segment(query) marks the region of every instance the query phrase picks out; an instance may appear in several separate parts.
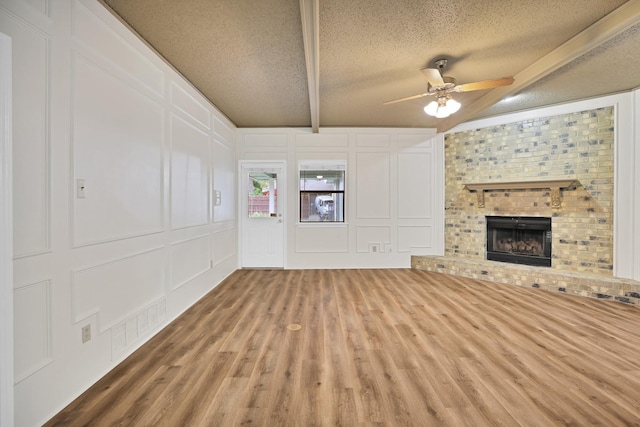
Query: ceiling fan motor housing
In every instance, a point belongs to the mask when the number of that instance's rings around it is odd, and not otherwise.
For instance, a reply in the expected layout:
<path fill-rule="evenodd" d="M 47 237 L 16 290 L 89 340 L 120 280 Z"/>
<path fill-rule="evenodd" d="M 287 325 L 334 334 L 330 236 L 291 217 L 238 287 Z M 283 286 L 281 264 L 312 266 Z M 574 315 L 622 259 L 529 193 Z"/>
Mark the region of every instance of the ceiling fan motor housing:
<path fill-rule="evenodd" d="M 428 91 L 431 92 L 448 91 L 452 90 L 456 85 L 456 79 L 452 77 L 444 76 L 442 78 L 444 82 L 444 85 L 440 86 L 432 86 L 430 83 Z"/>

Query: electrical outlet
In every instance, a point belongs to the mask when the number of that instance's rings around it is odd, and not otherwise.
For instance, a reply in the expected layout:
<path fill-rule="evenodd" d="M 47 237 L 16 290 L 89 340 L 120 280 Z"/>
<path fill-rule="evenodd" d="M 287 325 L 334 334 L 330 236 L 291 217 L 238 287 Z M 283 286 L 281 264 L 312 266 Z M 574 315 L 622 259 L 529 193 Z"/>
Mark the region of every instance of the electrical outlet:
<path fill-rule="evenodd" d="M 76 197 L 79 198 L 86 198 L 86 189 L 85 180 L 83 179 L 77 179 L 76 182 Z"/>
<path fill-rule="evenodd" d="M 82 342 L 83 344 L 91 340 L 91 325 L 89 324 L 82 327 Z"/>

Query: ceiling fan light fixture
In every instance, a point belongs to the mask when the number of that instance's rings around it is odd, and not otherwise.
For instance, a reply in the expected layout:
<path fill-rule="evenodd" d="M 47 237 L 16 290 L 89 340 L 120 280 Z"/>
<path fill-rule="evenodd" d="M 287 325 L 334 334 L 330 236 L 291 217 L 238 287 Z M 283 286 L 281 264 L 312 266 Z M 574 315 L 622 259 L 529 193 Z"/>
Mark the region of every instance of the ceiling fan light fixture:
<path fill-rule="evenodd" d="M 426 106 L 424 108 L 425 113 L 432 116 L 436 116 L 438 109 L 439 106 L 437 101 L 432 101 Z"/>
<path fill-rule="evenodd" d="M 433 116 L 437 118 L 445 118 L 452 114 L 456 112 L 460 109 L 461 105 L 460 103 L 451 98 L 446 96 L 442 96 L 437 99 L 437 101 L 433 101 L 426 106 L 425 106 L 424 110 L 426 114 Z"/>
<path fill-rule="evenodd" d="M 448 114 L 452 114 L 456 112 L 460 109 L 461 105 L 462 104 L 453 99 L 449 99 L 446 103 L 446 107 L 450 113 Z"/>

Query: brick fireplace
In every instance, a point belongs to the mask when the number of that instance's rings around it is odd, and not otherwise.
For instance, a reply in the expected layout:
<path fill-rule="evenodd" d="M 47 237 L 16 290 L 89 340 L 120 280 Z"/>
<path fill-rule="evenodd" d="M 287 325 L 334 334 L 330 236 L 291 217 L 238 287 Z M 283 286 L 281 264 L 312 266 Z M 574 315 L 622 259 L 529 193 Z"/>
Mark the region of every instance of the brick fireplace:
<path fill-rule="evenodd" d="M 445 136 L 445 257 L 412 257 L 412 267 L 427 270 L 612 300 L 634 304 L 640 304 L 640 282 L 613 277 L 614 119 L 614 107 L 608 107 L 449 134 Z M 547 217 L 551 219 L 551 267 L 510 264 L 487 260 L 487 238 L 486 217 Z"/>
<path fill-rule="evenodd" d="M 486 216 L 513 216 L 550 217 L 553 225 L 553 254 L 550 268 L 567 271 L 611 275 L 613 266 L 613 165 L 614 151 L 613 106 L 574 113 L 449 134 L 445 137 L 445 256 L 484 261 L 486 257 Z M 483 190 L 483 204 L 476 191 L 470 191 L 468 184 L 481 183 L 525 182 L 534 187 L 537 181 L 544 182 L 553 179 L 575 180 L 576 184 L 559 190 L 557 195 L 550 188 L 500 188 Z M 553 197 L 559 195 L 559 205 L 555 207 Z"/>

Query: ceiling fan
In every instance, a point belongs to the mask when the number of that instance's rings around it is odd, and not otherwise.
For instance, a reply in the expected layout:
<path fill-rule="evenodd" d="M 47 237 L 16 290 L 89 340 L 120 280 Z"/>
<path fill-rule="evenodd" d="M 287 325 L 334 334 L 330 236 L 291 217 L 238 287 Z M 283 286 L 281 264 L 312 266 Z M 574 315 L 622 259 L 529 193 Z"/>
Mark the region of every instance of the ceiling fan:
<path fill-rule="evenodd" d="M 440 59 L 434 62 L 437 68 L 427 68 L 420 70 L 428 80 L 428 87 L 427 92 L 420 94 L 384 102 L 383 104 L 391 104 L 410 100 L 432 95 L 436 96 L 436 100 L 432 102 L 425 107 L 425 112 L 430 115 L 440 118 L 446 117 L 455 112 L 460 108 L 461 104 L 450 97 L 452 92 L 467 92 L 494 88 L 502 86 L 507 86 L 513 83 L 514 77 L 507 77 L 457 85 L 454 78 L 442 75 L 442 71 L 447 64 L 447 59 Z"/>

